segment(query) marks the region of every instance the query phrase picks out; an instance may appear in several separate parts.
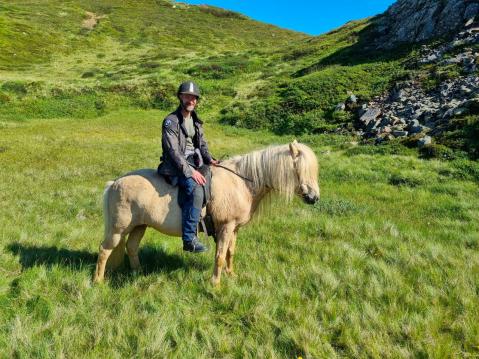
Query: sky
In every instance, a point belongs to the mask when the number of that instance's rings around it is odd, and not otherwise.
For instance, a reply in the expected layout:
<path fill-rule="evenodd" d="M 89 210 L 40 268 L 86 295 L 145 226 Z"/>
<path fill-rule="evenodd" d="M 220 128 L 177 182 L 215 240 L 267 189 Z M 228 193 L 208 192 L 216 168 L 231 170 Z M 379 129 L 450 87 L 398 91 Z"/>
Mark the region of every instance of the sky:
<path fill-rule="evenodd" d="M 318 35 L 329 31 L 342 25 L 351 20 L 356 20 L 379 14 L 385 11 L 396 0 L 315 0 L 298 0 L 294 1 L 290 0 L 181 0 L 181 2 L 198 5 L 203 4 L 215 6 L 234 11 L 244 14 L 253 19 L 275 25 L 284 28 L 302 32 L 312 35 Z"/>

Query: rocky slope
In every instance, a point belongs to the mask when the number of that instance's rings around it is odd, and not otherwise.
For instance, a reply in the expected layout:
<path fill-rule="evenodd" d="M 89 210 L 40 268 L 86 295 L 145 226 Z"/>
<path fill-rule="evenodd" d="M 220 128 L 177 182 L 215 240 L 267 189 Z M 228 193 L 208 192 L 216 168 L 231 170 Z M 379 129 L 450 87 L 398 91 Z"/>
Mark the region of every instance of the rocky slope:
<path fill-rule="evenodd" d="M 412 55 L 405 65 L 409 72 L 407 80 L 396 82 L 391 90 L 364 103 L 357 102 L 356 96 L 350 96 L 346 102 L 336 105 L 336 112 L 348 111 L 356 114 L 355 133 L 364 138 L 373 138 L 377 144 L 397 138 L 402 138 L 421 147 L 429 145 L 434 142 L 439 142 L 457 129 L 455 144 L 469 142 L 462 149 L 474 157 L 478 157 L 477 140 L 464 140 L 465 137 L 474 137 L 478 129 L 479 99 L 479 27 L 477 11 L 479 7 L 479 3 L 471 1 L 451 1 L 436 2 L 412 1 L 399 1 L 389 9 L 385 15 L 385 19 L 395 16 L 395 20 L 389 24 L 388 36 L 388 46 L 406 41 L 421 41 L 431 38 L 438 38 L 442 35 L 451 34 L 441 41 L 430 42 L 424 45 Z M 452 12 L 450 18 L 443 18 L 446 12 Z M 449 31 L 455 29 L 455 36 Z M 411 6 L 405 7 L 406 2 Z M 468 125 L 470 129 L 464 130 Z"/>
<path fill-rule="evenodd" d="M 376 42 L 376 46 L 380 48 L 391 48 L 396 46 L 401 43 L 405 43 L 420 42 L 439 37 L 446 36 L 461 29 L 464 24 L 478 15 L 479 11 L 479 1 L 475 0 L 399 0 L 390 7 L 379 19 L 377 29 L 379 33 Z"/>

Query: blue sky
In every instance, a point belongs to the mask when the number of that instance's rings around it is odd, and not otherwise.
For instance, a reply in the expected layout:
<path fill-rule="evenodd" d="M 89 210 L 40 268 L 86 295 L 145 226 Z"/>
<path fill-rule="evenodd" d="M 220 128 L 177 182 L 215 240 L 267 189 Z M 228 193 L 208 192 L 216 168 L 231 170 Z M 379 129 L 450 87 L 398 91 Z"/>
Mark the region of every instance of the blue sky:
<path fill-rule="evenodd" d="M 276 25 L 280 27 L 294 30 L 304 32 L 311 35 L 318 35 L 338 27 L 351 20 L 361 19 L 370 16 L 379 14 L 385 11 L 396 0 L 331 0 L 327 1 L 323 0 L 297 0 L 295 1 L 279 0 L 183 0 L 181 2 L 192 4 L 205 4 L 219 7 L 242 13 L 256 20 Z"/>

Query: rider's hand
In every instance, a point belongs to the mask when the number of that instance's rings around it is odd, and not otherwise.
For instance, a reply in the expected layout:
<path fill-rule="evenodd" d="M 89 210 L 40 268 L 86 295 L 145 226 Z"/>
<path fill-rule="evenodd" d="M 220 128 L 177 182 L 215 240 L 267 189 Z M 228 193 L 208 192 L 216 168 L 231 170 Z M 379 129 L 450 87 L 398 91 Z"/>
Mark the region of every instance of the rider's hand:
<path fill-rule="evenodd" d="M 211 165 L 215 166 L 219 164 L 221 162 L 219 161 L 214 159 L 213 158 L 210 162 Z"/>
<path fill-rule="evenodd" d="M 206 184 L 206 180 L 204 176 L 199 172 L 197 170 L 193 170 L 192 177 L 194 181 L 201 185 L 202 185 Z"/>

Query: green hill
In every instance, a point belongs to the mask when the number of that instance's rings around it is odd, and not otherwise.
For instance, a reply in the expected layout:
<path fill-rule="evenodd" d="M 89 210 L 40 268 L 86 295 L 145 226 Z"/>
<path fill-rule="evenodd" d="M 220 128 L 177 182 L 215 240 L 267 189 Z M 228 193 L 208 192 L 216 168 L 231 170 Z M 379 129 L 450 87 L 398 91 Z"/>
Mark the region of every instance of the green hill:
<path fill-rule="evenodd" d="M 358 97 L 358 106 L 394 87 L 397 81 L 408 80 L 434 91 L 444 82 L 463 76 L 461 64 L 443 64 L 464 53 L 465 43 L 434 63 L 417 63 L 442 41 L 431 42 L 427 53 L 415 46 L 379 51 L 372 48 L 375 18 L 354 21 L 324 35 L 313 37 L 263 24 L 222 9 L 162 1 L 85 1 L 19 0 L 0 3 L 0 357 L 28 358 L 87 357 L 204 358 L 421 358 L 478 357 L 479 311 L 479 162 L 468 159 L 463 152 L 434 144 L 426 155 L 406 146 L 415 138 L 397 139 L 374 147 L 351 131 L 357 116 L 353 111 L 333 111 L 352 92 Z M 139 249 L 143 271 L 135 274 L 127 267 L 107 275 L 105 285 L 92 285 L 91 280 L 103 234 L 102 197 L 105 182 L 138 168 L 156 168 L 161 151 L 159 143 L 162 118 L 176 106 L 175 89 L 184 79 L 195 79 L 204 93 L 199 104 L 210 149 L 219 159 L 295 139 L 310 146 L 319 157 L 321 200 L 309 207 L 298 198 L 289 203 L 276 199 L 246 227 L 239 230 L 236 257 L 236 277 L 224 275 L 220 289 L 209 284 L 214 261 L 213 250 L 198 256 L 182 253 L 181 241 L 148 229 Z M 477 147 L 477 115 L 456 114 L 451 124 L 456 126 L 442 136 L 445 144 L 460 150 Z"/>

